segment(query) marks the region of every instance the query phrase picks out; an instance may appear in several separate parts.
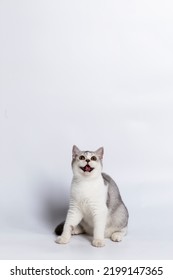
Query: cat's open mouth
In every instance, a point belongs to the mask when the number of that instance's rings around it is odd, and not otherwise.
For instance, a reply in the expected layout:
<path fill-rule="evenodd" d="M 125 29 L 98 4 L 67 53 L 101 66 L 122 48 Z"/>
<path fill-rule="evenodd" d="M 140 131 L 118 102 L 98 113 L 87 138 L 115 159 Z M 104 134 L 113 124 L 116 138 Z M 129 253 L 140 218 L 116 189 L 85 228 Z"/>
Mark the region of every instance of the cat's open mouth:
<path fill-rule="evenodd" d="M 87 164 L 87 165 L 83 167 L 79 167 L 85 172 L 90 172 L 95 168 L 89 167 L 91 166 Z"/>

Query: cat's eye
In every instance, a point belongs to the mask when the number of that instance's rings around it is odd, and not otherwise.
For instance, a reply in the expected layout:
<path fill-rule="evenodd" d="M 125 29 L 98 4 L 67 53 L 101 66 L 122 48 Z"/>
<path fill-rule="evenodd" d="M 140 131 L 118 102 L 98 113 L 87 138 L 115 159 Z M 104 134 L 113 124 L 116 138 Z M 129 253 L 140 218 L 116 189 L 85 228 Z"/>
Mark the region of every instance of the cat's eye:
<path fill-rule="evenodd" d="M 91 159 L 92 161 L 96 161 L 97 160 L 96 156 L 92 156 Z"/>
<path fill-rule="evenodd" d="M 81 160 L 85 160 L 85 158 L 82 154 L 79 158 Z"/>

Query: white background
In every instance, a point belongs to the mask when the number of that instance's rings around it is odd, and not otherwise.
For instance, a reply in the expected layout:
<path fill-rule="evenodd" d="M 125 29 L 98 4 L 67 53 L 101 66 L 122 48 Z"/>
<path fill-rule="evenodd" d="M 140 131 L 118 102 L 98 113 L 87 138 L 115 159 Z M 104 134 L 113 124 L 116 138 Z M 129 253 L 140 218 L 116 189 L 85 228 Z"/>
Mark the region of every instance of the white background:
<path fill-rule="evenodd" d="M 173 167 L 173 8 L 172 1 L 136 0 L 109 1 L 97 0 L 73 1 L 41 0 L 19 1 L 1 0 L 0 5 L 0 235 L 0 259 L 173 259 L 173 253 Z M 106 247 L 100 249 L 90 246 L 91 238 L 86 236 L 75 236 L 68 245 L 59 245 L 54 243 L 55 237 L 52 233 L 55 226 L 66 217 L 71 177 L 71 150 L 73 143 L 85 150 L 95 150 L 101 146 L 105 147 L 104 170 L 115 179 L 130 213 L 129 233 L 120 244 L 106 240 Z"/>

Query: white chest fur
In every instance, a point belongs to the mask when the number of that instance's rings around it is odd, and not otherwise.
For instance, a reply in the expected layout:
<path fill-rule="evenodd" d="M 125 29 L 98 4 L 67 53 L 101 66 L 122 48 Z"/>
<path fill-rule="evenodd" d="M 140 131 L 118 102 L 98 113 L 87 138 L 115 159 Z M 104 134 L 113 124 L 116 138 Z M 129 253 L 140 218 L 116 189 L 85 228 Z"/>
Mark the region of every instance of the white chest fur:
<path fill-rule="evenodd" d="M 98 177 L 90 179 L 86 178 L 81 178 L 83 179 L 77 180 L 73 179 L 71 187 L 71 191 L 70 204 L 71 209 L 76 209 L 76 208 L 81 212 L 85 226 L 85 231 L 88 232 L 94 227 L 94 217 L 99 216 L 98 221 L 99 219 L 101 224 L 103 219 L 107 216 L 107 212 L 108 210 L 106 205 L 107 195 L 107 186 L 104 185 L 104 182 L 102 176 L 98 176 Z M 86 229 L 86 225 L 88 225 L 87 227 Z"/>
<path fill-rule="evenodd" d="M 77 180 L 73 179 L 71 187 L 71 203 L 77 204 L 78 207 L 85 212 L 85 211 L 89 211 L 89 212 L 99 207 L 100 209 L 100 207 L 104 208 L 105 205 L 106 207 L 107 191 L 107 186 L 104 185 L 104 182 L 102 176 L 93 179 L 89 179 L 85 178 L 80 180 Z"/>

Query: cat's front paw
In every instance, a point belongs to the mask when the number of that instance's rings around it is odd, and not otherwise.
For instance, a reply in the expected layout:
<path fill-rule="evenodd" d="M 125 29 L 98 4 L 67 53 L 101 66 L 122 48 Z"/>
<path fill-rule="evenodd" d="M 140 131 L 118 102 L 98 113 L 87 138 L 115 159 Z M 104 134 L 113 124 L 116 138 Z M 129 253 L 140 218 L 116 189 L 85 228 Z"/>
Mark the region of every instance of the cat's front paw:
<path fill-rule="evenodd" d="M 93 246 L 97 247 L 101 247 L 105 246 L 105 242 L 104 239 L 93 239 L 92 244 Z"/>
<path fill-rule="evenodd" d="M 67 244 L 70 240 L 70 238 L 68 237 L 63 236 L 59 236 L 56 240 L 55 242 L 59 244 Z"/>

